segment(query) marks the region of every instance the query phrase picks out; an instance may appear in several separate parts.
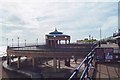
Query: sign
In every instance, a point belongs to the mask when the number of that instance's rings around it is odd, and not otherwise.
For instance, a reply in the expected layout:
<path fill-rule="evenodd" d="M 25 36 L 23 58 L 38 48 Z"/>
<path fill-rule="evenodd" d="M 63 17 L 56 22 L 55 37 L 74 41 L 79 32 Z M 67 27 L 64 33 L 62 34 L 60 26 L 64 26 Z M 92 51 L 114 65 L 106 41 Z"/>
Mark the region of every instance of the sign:
<path fill-rule="evenodd" d="M 96 60 L 99 61 L 104 61 L 104 48 L 96 48 Z"/>
<path fill-rule="evenodd" d="M 105 57 L 105 61 L 109 61 L 113 60 L 113 48 L 106 48 L 104 49 Z"/>
<path fill-rule="evenodd" d="M 113 60 L 113 48 L 96 48 L 96 52 L 95 57 L 97 62 L 109 62 Z"/>

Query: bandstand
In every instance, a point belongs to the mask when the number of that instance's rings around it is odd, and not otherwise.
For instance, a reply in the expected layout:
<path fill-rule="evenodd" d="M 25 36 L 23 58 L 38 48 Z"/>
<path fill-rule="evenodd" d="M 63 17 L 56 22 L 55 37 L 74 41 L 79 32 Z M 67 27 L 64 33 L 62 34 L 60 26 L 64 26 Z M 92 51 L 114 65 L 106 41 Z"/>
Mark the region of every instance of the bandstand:
<path fill-rule="evenodd" d="M 54 47 L 52 46 L 56 47 L 56 46 L 61 44 L 61 41 L 64 41 L 64 44 L 70 44 L 70 36 L 69 35 L 65 35 L 61 32 L 58 32 L 56 28 L 55 27 L 55 31 L 50 33 L 47 35 L 46 36 L 46 45 L 50 46 Z"/>
<path fill-rule="evenodd" d="M 7 61 L 8 65 L 12 66 L 11 63 L 12 63 L 11 60 L 13 57 L 14 55 L 17 59 L 17 68 L 20 69 L 21 69 L 21 63 L 22 57 L 26 57 L 26 59 L 31 61 L 31 66 L 32 64 L 33 68 L 38 65 L 39 60 L 42 59 L 46 58 L 47 59 L 49 58 L 53 60 L 53 68 L 56 73 L 57 69 L 60 69 L 61 67 L 61 60 L 64 60 L 65 62 L 65 66 L 70 66 L 70 60 L 72 57 L 73 56 L 77 58 L 80 58 L 82 56 L 86 56 L 88 52 L 92 51 L 91 50 L 90 46 L 92 45 L 88 44 L 74 44 L 70 43 L 70 36 L 68 35 L 63 34 L 62 32 L 58 32 L 56 28 L 54 32 L 50 32 L 49 34 L 45 35 L 46 44 L 44 45 L 38 45 L 24 46 L 12 47 L 8 46 L 7 51 Z"/>

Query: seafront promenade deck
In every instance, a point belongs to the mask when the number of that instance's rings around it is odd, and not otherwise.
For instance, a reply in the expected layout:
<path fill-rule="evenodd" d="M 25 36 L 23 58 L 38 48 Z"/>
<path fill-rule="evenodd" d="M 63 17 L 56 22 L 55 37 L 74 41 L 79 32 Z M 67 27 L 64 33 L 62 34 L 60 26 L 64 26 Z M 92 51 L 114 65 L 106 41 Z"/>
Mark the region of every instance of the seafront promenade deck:
<path fill-rule="evenodd" d="M 83 59 L 81 58 L 82 59 L 78 59 L 77 64 L 73 61 L 71 59 L 71 66 L 70 67 L 64 66 L 64 61 L 61 61 L 61 69 L 59 71 L 55 72 L 53 71 L 52 64 L 53 64 L 53 60 L 49 60 L 47 65 L 44 61 L 42 65 L 38 65 L 40 66 L 33 69 L 31 65 L 26 65 L 27 63 L 25 61 L 21 62 L 22 68 L 21 69 L 17 69 L 16 66 L 16 65 L 14 62 L 15 65 L 13 66 L 11 66 L 7 65 L 7 64 L 6 60 L 3 64 L 3 68 L 8 70 L 10 74 L 10 72 L 14 73 L 12 72 L 17 73 L 15 72 L 19 73 L 20 76 L 22 74 L 30 78 L 44 79 L 48 79 L 51 78 L 55 79 L 59 78 L 67 80 L 67 79 L 70 75 L 71 73 L 74 69 L 75 68 L 80 64 Z M 10 78 L 14 78 L 13 79 L 19 78 L 23 79 L 21 78 L 27 78 L 25 77 L 17 77 L 14 75 L 8 77 Z M 84 66 L 82 66 L 82 69 L 84 69 Z M 2 78 L 7 78 L 5 76 Z"/>
<path fill-rule="evenodd" d="M 90 80 L 88 79 L 99 80 L 104 80 L 102 79 L 109 80 L 119 80 L 120 78 L 120 58 L 119 53 L 120 55 L 120 50 L 117 44 L 109 43 L 111 44 L 101 44 L 101 46 L 96 46 L 96 48 L 91 51 L 82 61 L 80 65 L 79 63 L 79 66 L 75 68 L 73 72 L 69 78 L 69 80 L 74 80 L 72 79 L 77 78 L 77 80 L 84 80 L 82 79 L 88 80 L 86 79 Z M 77 74 L 80 72 L 78 71 L 81 71 L 81 67 L 83 64 L 87 64 L 86 65 L 84 68 L 84 69 L 81 73 L 81 75 Z M 112 58 L 108 58 L 108 56 L 112 56 Z M 109 55 L 110 54 L 112 55 Z"/>
<path fill-rule="evenodd" d="M 120 80 L 120 64 L 118 63 L 100 63 L 98 64 L 97 65 L 97 70 L 96 75 L 96 79 L 103 80 L 101 79 L 115 80 Z"/>
<path fill-rule="evenodd" d="M 96 67 L 96 71 L 95 75 L 94 75 L 97 80 L 107 79 L 108 80 L 120 80 L 120 62 L 115 62 L 116 63 L 110 62 L 104 62 L 100 63 L 97 63 Z M 119 61 L 120 61 L 120 50 L 117 44 L 102 44 L 101 47 L 105 48 L 110 47 L 114 49 L 113 54 L 118 53 L 119 53 L 119 57 L 118 55 Z"/>
<path fill-rule="evenodd" d="M 40 77 L 49 78 L 65 78 L 67 79 L 70 75 L 71 71 L 73 71 L 80 63 L 87 53 L 89 53 L 90 49 L 90 44 L 65 44 L 55 47 L 49 47 L 45 45 L 31 46 L 19 47 L 8 47 L 7 51 L 9 56 L 11 56 L 10 60 L 9 61 L 11 62 L 9 66 L 6 61 L 5 63 L 4 61 L 3 66 L 4 68 L 9 70 L 11 71 L 15 71 L 19 73 L 26 74 L 32 78 L 42 78 Z M 10 55 L 21 56 L 21 60 L 19 62 L 18 59 L 20 59 L 16 57 L 17 62 L 16 60 L 15 62 L 15 57 L 12 61 L 12 56 Z M 70 58 L 70 66 L 66 66 L 65 59 L 67 59 Z M 77 63 L 72 59 L 72 55 L 73 56 L 78 58 Z M 38 59 L 40 60 L 36 61 L 30 58 L 32 57 Z M 26 58 L 22 60 L 22 57 L 26 57 Z M 19 65 L 19 69 L 18 67 Z M 42 73 L 42 77 L 41 75 Z M 54 59 L 55 58 L 57 59 Z"/>
<path fill-rule="evenodd" d="M 40 72 L 39 71 L 43 73 L 42 77 L 44 74 L 44 78 L 65 78 L 67 79 L 70 75 L 70 74 L 81 62 L 84 58 L 83 56 L 81 59 L 78 59 L 78 63 L 77 64 L 71 61 L 71 66 L 69 67 L 63 65 L 64 63 L 65 62 L 61 60 L 61 67 L 60 71 L 56 72 L 54 72 L 52 67 L 51 67 L 53 63 L 53 60 L 49 60 L 48 63 L 49 64 L 44 63 L 38 67 L 40 67 L 40 70 L 36 72 Z M 119 62 L 115 63 L 112 63 L 109 62 L 105 63 L 97 63 L 96 67 L 96 71 L 94 75 L 90 75 L 95 77 L 94 78 L 94 79 L 99 80 L 106 79 L 110 80 L 114 79 L 115 80 L 119 80 L 120 78 L 120 67 Z M 109 47 L 114 48 L 114 53 L 120 53 L 120 50 L 116 44 L 103 44 L 100 46 L 105 48 Z M 22 73 L 30 73 L 32 72 L 28 72 L 27 70 L 27 72 L 23 69 L 26 69 L 24 68 L 19 71 L 19 69 L 17 69 L 18 72 L 22 71 Z M 34 75 L 34 76 L 30 77 L 32 78 L 36 78 L 34 77 L 38 78 L 38 76 Z M 84 66 L 82 66 L 82 67 L 81 74 L 84 69 Z M 31 68 L 30 70 L 33 71 L 33 74 L 34 74 L 34 69 Z M 89 73 L 92 74 L 93 74 L 93 72 Z M 7 63 L 5 63 L 6 65 L 7 65 Z M 39 76 L 39 78 L 40 77 L 42 76 Z M 6 67 L 8 66 L 6 66 L 4 66 Z M 31 75 L 33 75 L 31 74 L 29 74 Z"/>
<path fill-rule="evenodd" d="M 63 58 L 68 57 L 66 58 L 71 58 L 71 56 L 75 56 L 77 57 L 82 56 L 86 56 L 88 52 L 89 53 L 91 50 L 91 48 L 92 44 L 63 44 L 62 46 L 62 44 L 55 47 L 51 47 L 44 45 L 33 46 L 29 46 L 19 47 L 20 48 L 16 47 L 12 47 L 8 48 L 7 53 L 12 54 L 18 56 L 22 56 L 37 57 L 58 57 Z"/>

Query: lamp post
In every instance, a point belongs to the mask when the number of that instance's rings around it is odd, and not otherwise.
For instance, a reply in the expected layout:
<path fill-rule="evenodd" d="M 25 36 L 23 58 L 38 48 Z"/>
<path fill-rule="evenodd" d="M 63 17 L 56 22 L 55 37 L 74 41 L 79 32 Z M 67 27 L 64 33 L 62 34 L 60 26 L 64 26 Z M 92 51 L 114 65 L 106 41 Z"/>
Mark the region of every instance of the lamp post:
<path fill-rule="evenodd" d="M 8 38 L 6 39 L 7 41 L 7 47 L 8 45 Z"/>
<path fill-rule="evenodd" d="M 25 41 L 25 47 L 26 45 L 26 39 Z"/>
<path fill-rule="evenodd" d="M 92 35 L 89 35 L 89 41 L 91 36 Z"/>
<path fill-rule="evenodd" d="M 92 48 L 93 46 L 93 35 L 92 37 Z"/>
<path fill-rule="evenodd" d="M 100 29 L 100 36 L 99 47 L 101 47 L 101 26 Z"/>
<path fill-rule="evenodd" d="M 89 49 L 91 49 L 90 40 L 91 35 L 89 35 Z"/>
<path fill-rule="evenodd" d="M 17 38 L 18 40 L 18 50 L 19 48 L 19 37 Z"/>
<path fill-rule="evenodd" d="M 38 44 L 38 37 L 36 40 L 37 46 Z"/>
<path fill-rule="evenodd" d="M 90 43 L 91 38 L 90 40 L 91 36 L 92 35 L 89 35 L 89 45 Z"/>
<path fill-rule="evenodd" d="M 13 38 L 12 40 L 12 48 L 13 46 Z"/>

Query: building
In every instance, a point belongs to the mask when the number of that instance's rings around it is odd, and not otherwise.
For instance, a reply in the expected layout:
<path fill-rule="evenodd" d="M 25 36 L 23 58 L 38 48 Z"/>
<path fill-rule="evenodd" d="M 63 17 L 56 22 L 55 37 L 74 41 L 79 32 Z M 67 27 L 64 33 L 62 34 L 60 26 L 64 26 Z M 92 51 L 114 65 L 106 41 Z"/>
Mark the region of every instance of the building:
<path fill-rule="evenodd" d="M 70 36 L 69 35 L 65 35 L 61 32 L 58 32 L 56 28 L 55 27 L 55 31 L 53 32 L 51 32 L 47 35 L 45 35 L 46 41 L 46 45 L 48 46 L 55 47 L 63 43 L 60 42 L 63 41 L 64 41 L 64 44 L 70 44 Z"/>
<path fill-rule="evenodd" d="M 21 67 L 21 59 L 22 57 L 26 57 L 26 60 L 29 60 L 31 64 L 33 67 L 33 68 L 39 65 L 39 61 L 43 59 L 47 59 L 49 58 L 53 60 L 53 65 L 52 65 L 55 72 L 60 69 L 61 69 L 61 62 L 59 61 L 64 60 L 65 62 L 65 66 L 70 66 L 70 60 L 72 57 L 73 55 L 77 60 L 77 58 L 81 58 L 81 56 L 86 56 L 91 50 L 91 46 L 93 45 L 87 44 L 74 44 L 70 43 L 70 36 L 68 35 L 66 35 L 61 32 L 57 31 L 57 30 L 56 28 L 54 32 L 50 32 L 49 34 L 45 35 L 46 44 L 44 45 L 36 45 L 26 46 L 28 45 L 23 46 L 13 47 L 8 46 L 7 51 L 7 61 L 8 65 L 12 66 L 12 58 L 15 56 L 17 59 L 17 68 L 20 69 Z M 65 43 L 60 43 L 63 41 Z"/>

